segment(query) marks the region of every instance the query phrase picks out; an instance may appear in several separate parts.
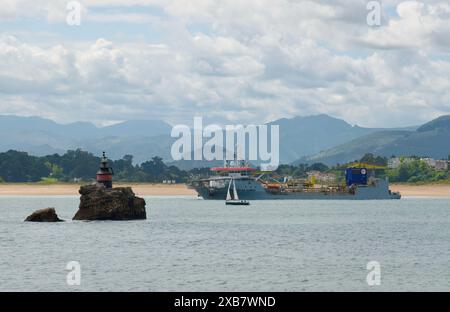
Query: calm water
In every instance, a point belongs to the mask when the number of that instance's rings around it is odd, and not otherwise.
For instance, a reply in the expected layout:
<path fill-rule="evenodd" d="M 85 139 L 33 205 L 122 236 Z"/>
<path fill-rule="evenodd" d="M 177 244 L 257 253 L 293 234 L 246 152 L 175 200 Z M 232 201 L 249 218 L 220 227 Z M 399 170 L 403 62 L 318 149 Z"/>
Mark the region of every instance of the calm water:
<path fill-rule="evenodd" d="M 403 199 L 399 201 L 363 201 L 359 202 L 327 201 L 255 201 L 248 207 L 226 207 L 223 202 L 205 201 L 188 197 L 146 197 L 148 221 L 105 222 L 23 223 L 23 219 L 35 209 L 55 206 L 60 217 L 69 221 L 78 207 L 78 197 L 0 197 L 0 291 L 69 291 L 73 290 L 100 291 L 308 291 L 316 290 L 335 291 L 399 290 L 414 291 L 450 290 L 450 199 Z M 73 259 L 81 263 L 81 286 L 67 286 L 66 281 L 66 264 Z M 381 286 L 369 287 L 366 282 L 366 263 L 373 260 L 381 263 Z"/>

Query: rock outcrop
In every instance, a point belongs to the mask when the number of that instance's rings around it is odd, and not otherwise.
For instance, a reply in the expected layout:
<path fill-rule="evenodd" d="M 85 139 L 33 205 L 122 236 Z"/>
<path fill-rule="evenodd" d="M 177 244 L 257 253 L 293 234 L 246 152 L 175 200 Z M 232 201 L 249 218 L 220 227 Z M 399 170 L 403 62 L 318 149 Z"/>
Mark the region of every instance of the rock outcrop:
<path fill-rule="evenodd" d="M 130 187 L 120 187 L 108 189 L 103 185 L 98 183 L 94 184 L 81 186 L 79 192 L 81 195 L 79 209 L 73 218 L 73 220 L 125 220 L 146 219 L 145 200 L 142 198 L 136 196 Z"/>
<path fill-rule="evenodd" d="M 61 222 L 64 220 L 59 219 L 54 208 L 46 208 L 38 210 L 37 210 L 30 215 L 25 219 L 25 221 L 32 222 Z"/>

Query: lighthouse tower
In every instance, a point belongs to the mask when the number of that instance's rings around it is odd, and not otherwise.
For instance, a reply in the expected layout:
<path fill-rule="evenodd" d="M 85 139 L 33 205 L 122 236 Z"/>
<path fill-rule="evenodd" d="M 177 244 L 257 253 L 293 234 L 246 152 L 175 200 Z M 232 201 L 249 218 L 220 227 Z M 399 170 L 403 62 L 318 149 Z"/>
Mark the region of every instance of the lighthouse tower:
<path fill-rule="evenodd" d="M 114 173 L 112 168 L 108 166 L 108 159 L 105 154 L 105 152 L 104 151 L 102 157 L 100 167 L 96 175 L 96 178 L 97 182 L 102 184 L 107 188 L 112 188 L 112 177 Z"/>

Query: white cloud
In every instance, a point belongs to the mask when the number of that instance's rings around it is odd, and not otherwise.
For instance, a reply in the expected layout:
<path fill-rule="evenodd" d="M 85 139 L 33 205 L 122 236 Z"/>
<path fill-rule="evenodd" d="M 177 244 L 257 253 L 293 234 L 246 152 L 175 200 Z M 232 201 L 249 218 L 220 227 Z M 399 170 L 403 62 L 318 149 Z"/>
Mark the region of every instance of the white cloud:
<path fill-rule="evenodd" d="M 414 1 L 406 1 L 398 4 L 397 9 L 398 18 L 391 19 L 387 25 L 376 29 L 371 29 L 362 39 L 362 41 L 373 47 L 390 49 L 405 48 L 415 48 L 432 52 L 437 49 L 450 48 L 450 5 L 447 3 L 426 4 L 422 2 Z"/>
<path fill-rule="evenodd" d="M 6 28 L 0 38 L 0 113 L 36 114 L 63 121 L 99 119 L 99 113 L 105 121 L 138 118 L 160 118 L 174 122 L 191 120 L 193 115 L 201 114 L 213 120 L 227 120 L 247 122 L 261 122 L 301 114 L 328 113 L 360 125 L 377 126 L 407 125 L 422 122 L 441 113 L 450 113 L 450 6 L 444 1 L 419 2 L 387 0 L 383 2 L 385 8 L 394 7 L 398 15 L 384 13 L 383 25 L 377 29 L 366 25 L 366 0 L 339 1 L 237 0 L 223 1 L 201 0 L 188 1 L 94 0 L 85 2 L 84 21 L 92 23 L 80 28 L 80 32 L 92 32 L 96 39 L 72 37 L 77 30 L 72 28 L 63 35 L 55 31 L 58 42 L 29 40 L 30 36 L 15 35 Z M 0 13 L 0 19 L 38 18 L 45 24 L 64 23 L 66 1 L 8 1 Z M 123 25 L 124 33 L 119 36 L 98 27 L 98 23 Z M 148 41 L 147 22 L 165 35 Z M 125 29 L 131 24 L 142 24 L 142 33 L 137 35 Z M 168 16 L 160 16 L 144 9 L 155 7 Z M 110 7 L 123 7 L 123 10 L 100 11 Z M 24 21 L 24 32 L 28 30 Z"/>

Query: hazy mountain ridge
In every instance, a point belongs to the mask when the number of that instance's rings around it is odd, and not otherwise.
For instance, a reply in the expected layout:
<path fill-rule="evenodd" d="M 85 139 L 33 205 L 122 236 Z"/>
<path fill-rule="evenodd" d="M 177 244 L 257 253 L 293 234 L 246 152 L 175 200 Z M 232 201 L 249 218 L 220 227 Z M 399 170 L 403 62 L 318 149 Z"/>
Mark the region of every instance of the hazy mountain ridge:
<path fill-rule="evenodd" d="M 78 122 L 67 124 L 60 124 L 48 119 L 37 117 L 27 117 L 4 115 L 0 117 L 0 151 L 6 151 L 10 149 L 28 152 L 33 155 L 42 156 L 55 153 L 63 153 L 67 150 L 79 148 L 98 154 L 105 149 L 115 159 L 120 158 L 126 154 L 131 154 L 143 161 L 148 159 L 155 155 L 169 156 L 171 151 L 160 147 L 162 142 L 169 146 L 168 138 L 172 127 L 163 121 L 155 120 L 126 121 L 122 123 L 104 127 L 98 127 L 88 122 Z"/>
<path fill-rule="evenodd" d="M 343 120 L 323 114 L 303 117 L 285 118 L 268 123 L 267 125 L 280 125 L 280 163 L 321 162 L 329 164 L 340 163 L 357 158 L 367 152 L 387 156 L 394 154 L 424 154 L 441 157 L 447 147 L 442 141 L 449 138 L 450 116 L 443 116 L 419 127 L 411 127 L 400 129 L 366 128 L 351 125 Z M 169 137 L 172 127 L 163 121 L 149 120 L 127 121 L 107 127 L 98 127 L 88 122 L 77 122 L 69 124 L 59 124 L 51 120 L 38 117 L 0 116 L 0 151 L 6 151 L 10 149 L 25 151 L 31 154 L 41 156 L 56 153 L 63 154 L 66 150 L 80 148 L 99 155 L 104 149 L 112 159 L 118 159 L 127 154 L 133 155 L 136 163 L 144 162 L 154 156 L 159 156 L 168 162 L 188 169 L 191 164 L 209 166 L 209 162 L 173 162 L 170 153 L 172 144 L 177 139 Z M 442 147 L 436 147 L 438 141 Z"/>
<path fill-rule="evenodd" d="M 288 163 L 303 156 L 312 155 L 334 146 L 339 145 L 361 136 L 383 130 L 374 128 L 364 128 L 357 126 L 353 126 L 342 120 L 323 114 L 317 115 L 303 117 L 296 117 L 289 119 L 280 119 L 268 124 L 278 124 L 280 127 L 280 159 L 282 163 Z"/>
<path fill-rule="evenodd" d="M 366 153 L 372 153 L 376 155 L 388 157 L 393 156 L 409 156 L 414 155 L 424 157 L 431 157 L 437 159 L 446 159 L 450 153 L 450 116 L 445 115 L 433 120 L 419 127 L 415 130 L 409 130 L 383 131 L 367 135 L 329 149 L 309 157 L 304 157 L 293 163 L 308 162 L 322 162 L 329 165 L 333 165 L 337 163 L 343 163 L 361 158 Z"/>

